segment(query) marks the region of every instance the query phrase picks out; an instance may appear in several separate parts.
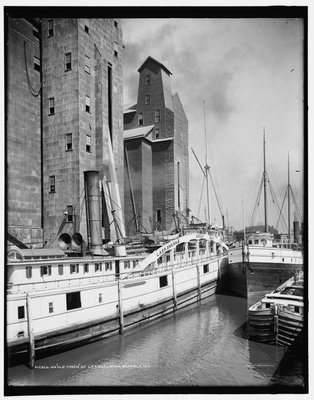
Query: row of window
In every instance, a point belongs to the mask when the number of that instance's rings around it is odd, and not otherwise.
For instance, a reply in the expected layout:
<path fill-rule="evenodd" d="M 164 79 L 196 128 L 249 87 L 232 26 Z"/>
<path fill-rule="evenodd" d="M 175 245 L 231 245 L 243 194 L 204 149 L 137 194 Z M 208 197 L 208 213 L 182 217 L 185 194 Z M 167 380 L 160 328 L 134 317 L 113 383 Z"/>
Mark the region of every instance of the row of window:
<path fill-rule="evenodd" d="M 65 53 L 64 62 L 64 68 L 65 72 L 72 70 L 72 56 L 71 52 L 67 52 L 69 53 Z M 39 72 L 40 72 L 41 67 L 40 58 L 36 56 L 34 56 L 34 69 Z M 84 68 L 87 73 L 90 74 L 90 57 L 86 55 L 85 56 L 85 66 Z"/>
<path fill-rule="evenodd" d="M 144 124 L 143 113 L 139 113 L 138 116 L 138 126 L 140 126 Z M 155 112 L 155 123 L 160 123 L 160 111 L 158 108 Z M 160 137 L 160 129 L 155 127 L 154 129 L 154 133 L 155 139 L 159 139 Z"/>
<path fill-rule="evenodd" d="M 158 108 L 155 112 L 155 123 L 159 123 L 160 121 L 160 111 Z M 143 119 L 143 115 L 144 114 L 140 113 L 138 115 L 138 126 L 143 125 L 144 121 Z"/>
<path fill-rule="evenodd" d="M 54 115 L 55 113 L 55 99 L 54 97 L 50 97 L 48 100 L 48 115 Z M 85 111 L 90 114 L 91 112 L 91 101 L 90 96 L 86 95 L 85 98 Z"/>
<path fill-rule="evenodd" d="M 65 151 L 72 151 L 73 149 L 73 138 L 72 133 L 68 133 L 66 134 L 65 135 Z M 86 152 L 91 153 L 91 137 L 90 135 L 86 135 L 85 138 L 85 148 Z"/>
<path fill-rule="evenodd" d="M 70 71 L 72 68 L 72 56 L 71 52 L 66 52 L 64 58 L 64 67 L 65 71 Z M 53 19 L 49 19 L 51 20 L 48 20 L 48 37 L 50 37 L 54 36 L 54 32 Z M 34 56 L 34 69 L 39 72 L 40 72 L 41 66 L 40 58 Z M 85 71 L 90 74 L 90 57 L 86 55 L 85 56 Z M 117 42 L 114 42 L 114 57 L 118 58 L 118 50 L 119 46 Z M 89 34 L 89 21 L 87 20 L 84 28 L 85 32 Z M 34 36 L 38 37 L 39 36 L 38 31 L 39 30 L 33 29 L 33 32 Z M 114 25 L 117 29 L 118 27 L 118 21 L 114 20 Z"/>
<path fill-rule="evenodd" d="M 49 37 L 53 37 L 54 35 L 54 26 L 53 19 L 49 19 L 47 25 L 48 29 L 47 30 L 47 36 Z M 85 20 L 84 29 L 85 33 L 89 34 L 90 32 L 90 27 L 89 20 L 87 19 Z M 117 20 L 114 20 L 114 27 L 117 29 L 119 29 L 119 25 Z M 36 36 L 38 35 L 38 31 L 36 30 L 33 31 L 34 36 Z"/>
<path fill-rule="evenodd" d="M 112 271 L 112 262 L 106 262 L 104 263 L 94 263 L 94 271 L 99 272 L 103 271 L 103 266 L 105 271 Z M 52 268 L 50 264 L 46 266 L 40 266 L 40 276 L 52 276 Z M 78 263 L 70 264 L 70 274 L 76 274 L 80 272 L 80 267 Z M 26 274 L 26 278 L 32 278 L 32 266 L 26 266 L 25 268 Z M 90 264 L 87 263 L 83 265 L 83 270 L 84 274 L 90 272 Z M 131 269 L 131 264 L 130 260 L 124 260 L 124 269 Z M 64 267 L 61 263 L 58 267 L 58 275 L 63 275 L 64 271 Z M 138 260 L 133 260 L 133 269 L 138 264 Z M 73 221 L 73 214 L 71 214 L 72 220 L 68 222 Z M 71 205 L 67 207 L 72 207 Z"/>
<path fill-rule="evenodd" d="M 48 22 L 48 30 L 47 30 L 49 38 L 54 36 L 54 28 L 53 19 L 49 19 Z M 85 22 L 84 29 L 85 33 L 90 34 L 90 31 L 89 20 L 86 20 Z M 114 55 L 117 59 L 118 57 L 118 43 L 116 42 L 114 42 Z M 114 20 L 114 27 L 118 29 L 118 21 L 116 20 Z M 35 31 L 33 31 L 33 32 L 35 36 Z"/>

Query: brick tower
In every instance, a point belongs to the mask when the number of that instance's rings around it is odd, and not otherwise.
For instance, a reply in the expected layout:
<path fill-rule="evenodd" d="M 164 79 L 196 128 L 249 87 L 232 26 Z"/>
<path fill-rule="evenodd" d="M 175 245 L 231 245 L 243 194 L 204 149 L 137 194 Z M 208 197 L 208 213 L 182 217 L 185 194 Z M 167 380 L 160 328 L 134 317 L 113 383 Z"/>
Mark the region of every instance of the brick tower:
<path fill-rule="evenodd" d="M 117 155 L 123 154 L 122 59 L 123 53 L 122 34 L 119 20 L 111 19 L 53 18 L 27 19 L 9 17 L 7 27 L 7 126 L 7 153 L 8 231 L 22 242 L 53 247 L 57 245 L 58 234 L 62 231 L 71 234 L 79 231 L 86 240 L 86 226 L 84 198 L 84 170 L 98 170 L 102 174 L 108 172 L 109 156 L 108 146 L 111 141 L 116 165 L 117 178 L 120 185 L 120 197 L 123 198 L 123 158 Z"/>
<path fill-rule="evenodd" d="M 138 70 L 140 74 L 137 103 L 125 109 L 124 116 L 125 170 L 125 218 L 129 233 L 133 233 L 137 230 L 170 230 L 175 228 L 176 214 L 183 218 L 188 216 L 189 179 L 188 164 L 188 122 L 178 94 L 171 94 L 171 72 L 162 64 L 149 56 Z"/>

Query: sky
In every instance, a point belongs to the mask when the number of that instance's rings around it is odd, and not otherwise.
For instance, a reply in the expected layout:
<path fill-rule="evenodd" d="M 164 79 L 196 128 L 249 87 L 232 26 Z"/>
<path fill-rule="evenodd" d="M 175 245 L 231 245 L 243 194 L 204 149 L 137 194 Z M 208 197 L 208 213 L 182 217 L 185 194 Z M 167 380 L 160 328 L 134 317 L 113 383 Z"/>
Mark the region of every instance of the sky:
<path fill-rule="evenodd" d="M 268 223 L 283 232 L 288 231 L 281 221 L 278 226 L 279 209 L 282 205 L 288 182 L 288 152 L 290 163 L 290 182 L 298 207 L 297 212 L 291 199 L 292 216 L 302 215 L 304 174 L 303 167 L 304 152 L 303 99 L 303 20 L 288 18 L 263 19 L 210 18 L 187 19 L 179 18 L 149 19 L 121 19 L 125 49 L 124 54 L 124 104 L 136 102 L 139 74 L 137 70 L 149 55 L 164 64 L 172 72 L 171 85 L 173 93 L 178 92 L 189 122 L 190 206 L 192 215 L 205 219 L 206 196 L 205 187 L 202 192 L 203 174 L 191 150 L 192 147 L 201 164 L 205 166 L 206 146 L 207 141 L 207 158 L 226 223 L 230 227 L 238 230 L 252 224 L 264 223 L 263 200 L 253 217 L 253 212 L 263 174 L 263 132 L 265 128 L 266 146 L 266 167 L 275 197 L 268 191 Z M 221 225 L 221 216 L 213 188 L 210 190 L 211 221 Z M 287 205 L 283 209 L 286 222 Z"/>

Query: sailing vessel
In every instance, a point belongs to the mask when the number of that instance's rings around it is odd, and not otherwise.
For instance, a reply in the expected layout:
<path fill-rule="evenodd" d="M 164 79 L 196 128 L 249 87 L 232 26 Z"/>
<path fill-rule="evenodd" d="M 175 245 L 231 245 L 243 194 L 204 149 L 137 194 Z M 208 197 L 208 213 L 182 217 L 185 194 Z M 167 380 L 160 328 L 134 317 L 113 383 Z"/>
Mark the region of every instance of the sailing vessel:
<path fill-rule="evenodd" d="M 285 346 L 289 346 L 294 342 L 296 338 L 301 339 L 302 332 L 304 321 L 304 282 L 303 273 L 298 273 L 282 285 L 249 308 L 248 317 L 248 328 L 249 338 L 259 341 L 278 344 Z"/>
<path fill-rule="evenodd" d="M 87 183 L 91 201 L 87 199 L 88 215 L 90 219 L 88 223 L 92 252 L 75 256 L 60 249 L 13 249 L 7 253 L 7 326 L 7 348 L 10 354 L 29 354 L 31 367 L 34 366 L 35 352 L 54 351 L 97 340 L 118 332 L 122 334 L 125 329 L 156 319 L 209 296 L 215 292 L 219 278 L 225 273 L 227 264 L 227 246 L 218 237 L 208 234 L 193 233 L 178 237 L 167 242 L 150 254 L 142 252 L 127 254 L 123 246 L 113 255 L 107 254 L 99 240 L 101 223 L 97 209 L 100 205 L 98 171 L 92 171 L 91 180 Z"/>
<path fill-rule="evenodd" d="M 252 233 L 237 246 L 230 246 L 228 254 L 228 284 L 231 291 L 242 297 L 252 297 L 258 294 L 264 294 L 268 291 L 276 288 L 292 276 L 297 271 L 303 270 L 303 254 L 296 234 L 294 243 L 290 238 L 290 222 L 288 224 L 288 241 L 278 241 L 274 240 L 274 235 L 268 232 L 267 211 L 267 198 L 266 193 L 267 177 L 265 155 L 265 133 L 264 131 L 263 140 L 264 168 L 262 181 L 264 188 L 264 205 L 265 221 L 264 232 L 259 231 Z M 290 198 L 288 193 L 288 221 L 290 221 Z M 290 190 L 289 173 L 288 167 L 288 190 Z"/>

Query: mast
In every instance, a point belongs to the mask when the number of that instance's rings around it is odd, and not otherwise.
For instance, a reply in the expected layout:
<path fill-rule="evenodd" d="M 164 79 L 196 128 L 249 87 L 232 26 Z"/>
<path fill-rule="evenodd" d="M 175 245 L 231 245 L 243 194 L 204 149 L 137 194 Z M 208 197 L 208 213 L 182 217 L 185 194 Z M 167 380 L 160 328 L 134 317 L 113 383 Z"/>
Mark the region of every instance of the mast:
<path fill-rule="evenodd" d="M 290 243 L 290 182 L 289 159 L 289 151 L 288 154 L 288 239 Z"/>
<path fill-rule="evenodd" d="M 266 164 L 265 145 L 265 128 L 263 128 L 263 150 L 264 168 L 263 176 L 264 186 L 264 207 L 265 225 L 265 233 L 269 232 L 268 231 L 267 214 L 267 190 L 266 192 L 267 184 L 267 179 Z"/>
<path fill-rule="evenodd" d="M 205 106 L 205 99 L 204 102 L 204 125 L 205 143 L 205 151 L 206 149 L 205 156 L 205 168 L 204 166 L 205 172 L 206 183 L 207 195 L 207 212 L 208 222 L 209 228 L 211 225 L 211 214 L 210 207 L 209 190 L 208 173 L 210 168 L 207 163 L 207 144 L 206 125 Z"/>
<path fill-rule="evenodd" d="M 243 195 L 243 191 L 241 192 L 242 198 L 242 215 L 243 231 L 243 238 L 245 244 L 246 242 L 246 233 L 244 219 L 244 206 Z"/>

